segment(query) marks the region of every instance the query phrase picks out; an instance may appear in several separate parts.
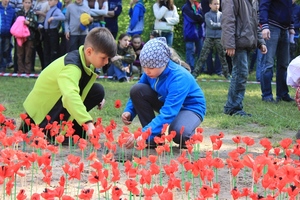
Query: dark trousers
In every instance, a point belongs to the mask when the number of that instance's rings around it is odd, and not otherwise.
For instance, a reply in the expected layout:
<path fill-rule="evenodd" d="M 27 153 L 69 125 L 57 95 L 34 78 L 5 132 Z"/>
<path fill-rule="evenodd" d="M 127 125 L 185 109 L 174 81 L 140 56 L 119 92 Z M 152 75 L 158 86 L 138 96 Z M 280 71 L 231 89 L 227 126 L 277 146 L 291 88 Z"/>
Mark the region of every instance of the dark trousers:
<path fill-rule="evenodd" d="M 102 101 L 104 99 L 105 93 L 104 89 L 102 85 L 98 83 L 94 83 L 87 95 L 84 101 L 84 103 L 87 112 L 89 111 L 96 106 L 98 106 Z M 64 116 L 62 121 L 66 121 L 69 119 L 70 115 L 68 111 L 63 107 L 61 99 L 58 100 L 58 101 L 48 114 L 51 118 L 50 122 L 45 118 L 39 125 L 40 128 L 45 128 L 48 123 L 52 123 L 51 124 L 55 121 L 60 122 L 60 114 L 63 114 Z M 83 138 L 85 137 L 85 133 L 82 128 L 82 126 L 78 124 L 76 120 L 73 120 L 73 124 L 74 124 L 73 128 L 75 129 L 75 135 L 78 135 Z M 20 129 L 22 129 L 24 133 L 26 133 L 30 130 L 30 126 L 24 125 L 23 126 L 24 122 L 22 122 Z M 33 119 L 29 116 L 31 123 L 35 123 Z M 50 138 L 49 134 L 48 136 L 47 134 L 48 138 Z"/>
<path fill-rule="evenodd" d="M 45 29 L 44 32 L 44 54 L 45 66 L 47 66 L 53 61 L 58 58 L 59 54 L 59 36 L 58 29 L 54 28 L 56 29 Z"/>
<path fill-rule="evenodd" d="M 142 127 L 144 127 L 150 123 L 155 117 L 155 112 L 159 112 L 159 111 L 165 103 L 158 100 L 158 95 L 149 85 L 140 83 L 133 86 L 130 92 L 130 97 L 134 106 L 134 108 L 139 118 Z M 169 129 L 169 133 L 172 131 L 176 131 L 176 135 L 173 141 L 179 145 L 181 139 L 180 131 L 184 126 L 184 131 L 182 135 L 182 144 L 185 144 L 185 141 L 189 140 L 195 132 L 195 129 L 199 126 L 202 121 L 200 117 L 195 113 L 191 111 L 187 110 L 180 110 L 176 117 L 170 124 Z M 161 132 L 157 133 L 153 133 L 152 131 L 152 135 L 159 136 Z M 162 122 L 160 123 L 164 124 L 167 122 Z M 154 143 L 151 140 L 150 143 Z"/>
<path fill-rule="evenodd" d="M 32 62 L 31 71 L 34 72 L 35 70 L 35 66 L 36 52 L 38 55 L 39 59 L 42 70 L 43 69 L 45 68 L 44 59 L 44 54 L 43 41 L 43 37 L 42 35 L 43 29 L 39 29 L 35 31 L 34 50 L 33 48 L 32 58 Z"/>
<path fill-rule="evenodd" d="M 22 46 L 17 45 L 17 55 L 18 73 L 25 73 L 30 74 L 31 72 L 32 58 L 32 54 L 34 46 L 34 42 L 32 40 L 28 40 L 22 44 Z"/>
<path fill-rule="evenodd" d="M 74 50 L 78 50 L 79 47 L 84 44 L 85 39 L 86 35 L 70 35 L 69 42 L 69 48 L 68 52 L 70 52 Z"/>

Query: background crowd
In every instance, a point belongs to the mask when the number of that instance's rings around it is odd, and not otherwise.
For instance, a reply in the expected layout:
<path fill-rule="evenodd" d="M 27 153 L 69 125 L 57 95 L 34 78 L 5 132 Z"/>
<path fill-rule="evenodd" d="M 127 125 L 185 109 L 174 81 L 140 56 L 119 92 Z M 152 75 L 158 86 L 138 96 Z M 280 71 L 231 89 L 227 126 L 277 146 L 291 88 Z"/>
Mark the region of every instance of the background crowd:
<path fill-rule="evenodd" d="M 124 83 L 133 73 L 142 74 L 142 69 L 139 63 L 139 53 L 146 41 L 153 37 L 161 36 L 166 38 L 169 47 L 174 47 L 182 56 L 195 78 L 202 73 L 215 74 L 229 79 L 232 72 L 232 57 L 225 53 L 226 49 L 221 41 L 222 34 L 226 25 L 222 23 L 223 8 L 221 0 L 186 0 L 186 2 L 176 2 L 176 6 L 173 0 L 159 0 L 145 3 L 141 0 L 130 0 L 129 5 L 123 0 L 65 0 L 61 2 L 57 0 L 2 0 L 0 7 L 1 21 L 0 26 L 1 34 L 0 71 L 5 72 L 7 68 L 13 67 L 13 73 L 30 73 L 35 71 L 35 62 L 37 55 L 42 70 L 50 63 L 58 57 L 78 48 L 83 42 L 88 32 L 95 27 L 107 27 L 113 35 L 118 46 L 118 55 L 111 60 L 110 64 L 103 68 L 102 73 L 114 77 L 113 79 Z M 288 63 L 297 56 L 298 48 L 300 9 L 295 0 L 280 0 L 276 2 L 269 0 L 251 1 L 251 9 L 260 14 L 257 18 L 260 25 L 260 30 L 269 52 L 264 56 L 258 51 L 258 47 L 249 48 L 248 63 L 248 73 L 256 69 L 256 80 L 261 82 L 262 100 L 269 102 L 275 102 L 271 92 L 271 82 L 273 75 L 273 69 L 276 65 L 277 100 L 293 101 L 288 95 L 288 88 L 284 82 Z M 20 23 L 27 26 L 16 25 L 18 34 L 21 30 L 29 35 L 17 35 L 10 30 L 20 16 L 25 18 Z M 126 30 L 119 31 L 119 26 L 126 21 Z M 128 20 L 120 19 L 121 13 L 126 13 Z M 151 13 L 152 18 L 146 19 L 147 14 Z M 239 1 L 229 0 L 229 3 Z M 181 30 L 181 36 L 177 29 Z M 282 14 L 277 12 L 283 10 Z"/>

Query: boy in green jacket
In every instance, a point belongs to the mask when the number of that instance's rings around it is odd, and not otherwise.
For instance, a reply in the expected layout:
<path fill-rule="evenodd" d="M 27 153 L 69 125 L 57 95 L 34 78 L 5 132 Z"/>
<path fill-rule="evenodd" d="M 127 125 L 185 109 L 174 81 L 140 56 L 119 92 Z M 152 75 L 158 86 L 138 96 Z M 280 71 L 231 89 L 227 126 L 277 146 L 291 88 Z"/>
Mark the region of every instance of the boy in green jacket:
<path fill-rule="evenodd" d="M 105 102 L 105 94 L 103 86 L 95 82 L 97 76 L 94 72 L 94 68 L 100 68 L 108 63 L 108 59 L 116 55 L 117 47 L 114 38 L 108 29 L 104 28 L 95 28 L 88 33 L 84 45 L 77 50 L 70 52 L 54 61 L 41 72 L 32 90 L 27 97 L 23 105 L 29 118 L 31 123 L 38 124 L 40 128 L 45 128 L 47 124 L 56 121 L 61 121 L 73 120 L 75 134 L 84 137 L 81 125 L 86 124 L 88 128 L 86 132 L 87 135 L 91 134 L 94 128 L 93 119 L 88 112 L 97 105 L 100 110 Z M 23 127 L 23 132 L 28 132 L 30 128 Z M 49 121 L 49 115 L 51 119 Z"/>

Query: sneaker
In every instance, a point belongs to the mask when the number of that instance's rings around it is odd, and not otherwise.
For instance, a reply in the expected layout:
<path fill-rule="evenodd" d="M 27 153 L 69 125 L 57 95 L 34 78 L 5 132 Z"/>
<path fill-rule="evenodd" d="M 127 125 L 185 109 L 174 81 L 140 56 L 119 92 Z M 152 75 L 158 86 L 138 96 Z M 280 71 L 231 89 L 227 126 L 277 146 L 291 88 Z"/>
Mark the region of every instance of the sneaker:
<path fill-rule="evenodd" d="M 300 139 L 300 130 L 298 130 L 298 132 L 296 134 L 296 138 L 297 140 Z"/>
<path fill-rule="evenodd" d="M 241 110 L 234 112 L 229 114 L 229 115 L 234 116 L 248 117 L 252 117 L 252 115 L 248 113 L 244 112 L 246 111 Z"/>
<path fill-rule="evenodd" d="M 273 98 L 273 97 L 269 98 L 263 98 L 262 101 L 270 103 L 276 103 L 276 102 Z"/>
<path fill-rule="evenodd" d="M 288 97 L 276 98 L 276 102 L 282 101 L 291 102 L 295 102 L 295 99 L 290 97 L 291 96 L 286 96 Z"/>
<path fill-rule="evenodd" d="M 14 64 L 11 62 L 7 64 L 7 68 L 10 69 L 14 67 Z"/>

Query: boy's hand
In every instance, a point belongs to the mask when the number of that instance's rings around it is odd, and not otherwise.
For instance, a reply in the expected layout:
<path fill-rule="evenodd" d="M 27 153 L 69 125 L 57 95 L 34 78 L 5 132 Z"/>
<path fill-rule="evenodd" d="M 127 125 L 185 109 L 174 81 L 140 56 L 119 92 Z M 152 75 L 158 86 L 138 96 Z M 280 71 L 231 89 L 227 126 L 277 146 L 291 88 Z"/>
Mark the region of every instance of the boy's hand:
<path fill-rule="evenodd" d="M 130 125 L 132 121 L 130 121 L 131 117 L 131 116 L 130 112 L 124 112 L 121 117 L 124 124 L 126 125 Z"/>
<path fill-rule="evenodd" d="M 270 30 L 269 29 L 266 29 L 262 30 L 262 35 L 263 39 L 268 40 L 270 39 Z"/>
<path fill-rule="evenodd" d="M 235 55 L 235 49 L 231 48 L 227 49 L 226 50 L 226 54 L 231 57 Z"/>
<path fill-rule="evenodd" d="M 133 135 L 132 135 L 128 137 L 127 140 L 127 141 L 124 145 L 125 148 L 130 149 L 134 147 L 135 140 Z"/>
<path fill-rule="evenodd" d="M 260 50 L 262 54 L 266 54 L 267 53 L 267 49 L 266 45 L 261 45 L 260 48 Z"/>
<path fill-rule="evenodd" d="M 90 123 L 87 123 L 88 128 L 86 132 L 86 133 L 88 136 L 92 135 L 93 131 L 95 128 L 94 124 L 92 122 L 88 122 Z"/>
<path fill-rule="evenodd" d="M 66 34 L 65 32 L 65 36 L 68 41 L 70 36 L 69 32 L 68 31 Z"/>
<path fill-rule="evenodd" d="M 105 103 L 105 99 L 103 99 L 99 104 L 97 109 L 100 110 L 102 109 Z"/>

